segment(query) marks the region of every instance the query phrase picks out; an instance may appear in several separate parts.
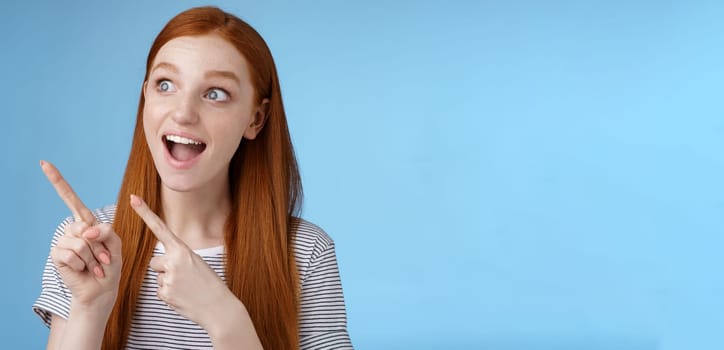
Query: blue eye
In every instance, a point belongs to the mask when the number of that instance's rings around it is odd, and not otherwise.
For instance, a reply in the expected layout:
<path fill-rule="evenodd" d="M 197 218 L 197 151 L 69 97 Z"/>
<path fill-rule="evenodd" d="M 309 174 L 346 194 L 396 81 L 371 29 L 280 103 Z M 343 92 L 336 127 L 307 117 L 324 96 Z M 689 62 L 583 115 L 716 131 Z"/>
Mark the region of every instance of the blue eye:
<path fill-rule="evenodd" d="M 157 86 L 159 91 L 164 92 L 172 92 L 176 90 L 174 84 L 169 80 L 163 79 L 158 81 Z"/>
<path fill-rule="evenodd" d="M 230 98 L 227 92 L 221 89 L 217 88 L 214 88 L 208 91 L 205 96 L 209 99 L 215 101 L 226 101 Z"/>

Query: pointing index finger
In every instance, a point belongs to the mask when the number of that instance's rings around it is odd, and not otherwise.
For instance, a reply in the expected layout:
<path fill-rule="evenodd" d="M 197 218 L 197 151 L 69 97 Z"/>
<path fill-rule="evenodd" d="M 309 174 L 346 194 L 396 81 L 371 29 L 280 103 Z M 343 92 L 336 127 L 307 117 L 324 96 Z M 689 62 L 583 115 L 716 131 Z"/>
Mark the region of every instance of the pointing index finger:
<path fill-rule="evenodd" d="M 180 243 L 178 238 L 169 230 L 165 224 L 148 206 L 141 198 L 135 195 L 131 194 L 130 199 L 131 206 L 147 225 L 157 238 L 164 246 L 167 251 L 169 250 L 171 246 L 176 246 Z"/>
<path fill-rule="evenodd" d="M 60 197 L 71 211 L 75 220 L 78 221 L 82 221 L 89 225 L 93 225 L 96 223 L 96 219 L 92 213 L 83 203 L 60 173 L 58 169 L 51 163 L 41 160 L 40 162 L 42 170 L 57 192 Z"/>

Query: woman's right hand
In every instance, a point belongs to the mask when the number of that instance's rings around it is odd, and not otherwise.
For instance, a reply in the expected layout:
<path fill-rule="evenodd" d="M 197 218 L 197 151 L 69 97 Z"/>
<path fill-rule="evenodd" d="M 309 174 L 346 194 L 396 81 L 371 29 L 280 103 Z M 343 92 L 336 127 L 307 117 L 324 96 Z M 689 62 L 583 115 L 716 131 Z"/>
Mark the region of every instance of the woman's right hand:
<path fill-rule="evenodd" d="M 65 284 L 72 293 L 71 309 L 80 308 L 109 315 L 117 297 L 122 262 L 120 238 L 113 230 L 110 224 L 97 222 L 93 214 L 82 202 L 52 163 L 41 161 L 41 168 L 60 196 L 71 211 L 75 220 L 64 228 L 64 235 L 59 238 L 56 246 L 51 249 L 51 259 L 56 266 Z"/>

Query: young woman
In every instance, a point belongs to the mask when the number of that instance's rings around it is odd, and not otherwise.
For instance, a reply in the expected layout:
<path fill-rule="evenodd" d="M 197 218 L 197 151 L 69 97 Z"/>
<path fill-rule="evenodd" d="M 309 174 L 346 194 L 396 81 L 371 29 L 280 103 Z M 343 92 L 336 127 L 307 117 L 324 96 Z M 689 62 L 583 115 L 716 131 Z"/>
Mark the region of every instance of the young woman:
<path fill-rule="evenodd" d="M 42 293 L 32 308 L 50 328 L 48 349 L 289 349 L 352 348 L 346 328 L 346 313 L 333 242 L 319 227 L 298 218 L 302 192 L 299 174 L 285 118 L 277 74 L 270 51 L 258 32 L 237 17 L 212 7 L 188 9 L 175 17 L 162 29 L 150 49 L 130 153 L 117 204 L 93 211 L 87 209 L 52 164 L 40 161 L 43 170 L 73 214 L 57 228 L 43 276 Z"/>

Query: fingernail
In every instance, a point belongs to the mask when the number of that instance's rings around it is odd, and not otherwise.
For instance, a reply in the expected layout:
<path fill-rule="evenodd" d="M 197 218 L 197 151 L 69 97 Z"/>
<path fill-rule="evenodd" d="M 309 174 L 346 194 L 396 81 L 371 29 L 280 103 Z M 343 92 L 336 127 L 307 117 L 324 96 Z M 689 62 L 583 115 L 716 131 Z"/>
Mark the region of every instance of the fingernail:
<path fill-rule="evenodd" d="M 40 160 L 40 165 L 42 168 L 45 164 L 45 161 L 44 160 Z"/>
<path fill-rule="evenodd" d="M 95 266 L 93 270 L 96 275 L 97 276 L 101 278 L 105 277 L 104 276 L 103 270 L 98 266 Z"/>
<path fill-rule="evenodd" d="M 132 206 L 139 206 L 141 203 L 140 198 L 132 194 L 130 196 L 130 202 Z"/>
<path fill-rule="evenodd" d="M 98 257 L 101 262 L 107 265 L 111 264 L 110 263 L 110 259 L 108 255 L 104 252 L 101 252 Z"/>

